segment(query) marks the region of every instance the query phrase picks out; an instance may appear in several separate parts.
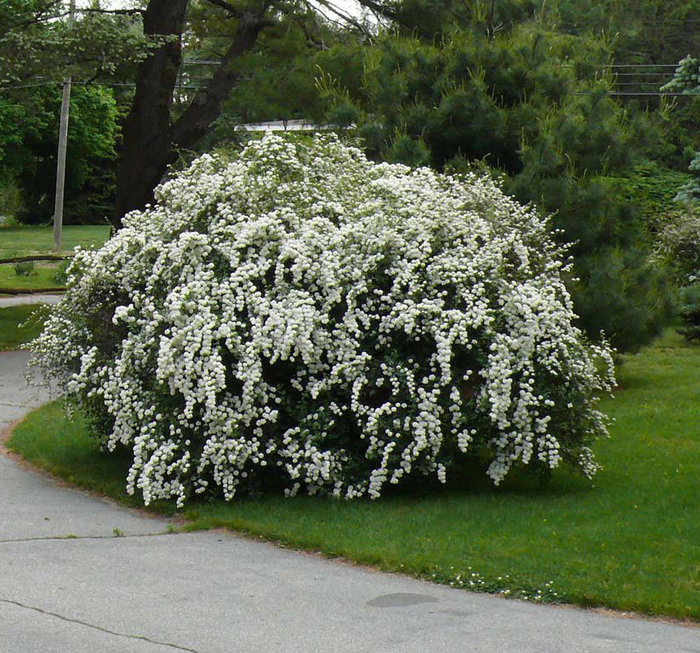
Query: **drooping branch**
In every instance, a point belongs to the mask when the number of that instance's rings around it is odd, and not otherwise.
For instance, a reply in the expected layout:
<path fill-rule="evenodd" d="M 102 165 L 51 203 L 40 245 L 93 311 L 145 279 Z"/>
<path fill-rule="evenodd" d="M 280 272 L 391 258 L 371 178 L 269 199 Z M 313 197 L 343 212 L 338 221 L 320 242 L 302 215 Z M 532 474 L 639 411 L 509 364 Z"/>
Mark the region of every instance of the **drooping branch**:
<path fill-rule="evenodd" d="M 427 31 L 423 25 L 417 24 L 413 21 L 404 17 L 400 12 L 396 11 L 396 4 L 391 2 L 384 2 L 381 0 L 356 0 L 361 6 L 373 12 L 376 16 L 381 18 L 396 26 L 406 29 L 411 33 L 415 33 L 424 38 L 432 40 L 434 36 L 431 32 Z"/>
<path fill-rule="evenodd" d="M 126 16 L 135 15 L 144 16 L 146 11 L 146 10 L 137 8 L 127 9 L 112 9 L 90 8 L 78 8 L 77 13 L 87 14 L 91 13 L 113 15 L 128 15 Z"/>
<path fill-rule="evenodd" d="M 233 16 L 239 18 L 243 17 L 243 13 L 241 10 L 225 0 L 205 0 L 209 3 L 213 5 L 223 9 Z"/>
<path fill-rule="evenodd" d="M 372 11 L 379 16 L 389 20 L 398 22 L 399 18 L 397 12 L 394 11 L 392 5 L 374 0 L 356 0 L 360 5 Z"/>
<path fill-rule="evenodd" d="M 299 28 L 302 32 L 307 43 L 311 46 L 320 50 L 327 50 L 328 47 L 322 37 L 317 37 L 316 35 L 312 34 L 308 24 L 304 19 L 304 18 L 293 12 L 289 12 L 289 16 Z"/>
<path fill-rule="evenodd" d="M 319 11 L 319 7 L 322 7 L 336 16 L 342 21 L 342 24 L 352 25 L 354 27 L 364 35 L 371 38 L 372 34 L 367 30 L 366 26 L 363 25 L 347 12 L 334 3 L 329 0 L 316 0 L 317 6 L 314 10 Z"/>

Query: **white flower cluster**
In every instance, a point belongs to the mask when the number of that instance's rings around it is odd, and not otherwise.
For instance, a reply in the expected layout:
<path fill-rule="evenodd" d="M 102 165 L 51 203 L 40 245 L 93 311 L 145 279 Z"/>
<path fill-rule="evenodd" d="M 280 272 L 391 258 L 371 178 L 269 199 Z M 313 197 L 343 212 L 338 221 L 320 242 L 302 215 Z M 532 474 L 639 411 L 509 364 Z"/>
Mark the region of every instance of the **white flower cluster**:
<path fill-rule="evenodd" d="M 697 282 L 700 272 L 700 211 L 688 208 L 689 210 L 673 216 L 660 231 L 657 246 L 658 254 L 678 272 L 681 285 Z M 700 153 L 696 158 L 700 161 Z"/>
<path fill-rule="evenodd" d="M 126 445 L 133 449 L 133 463 L 127 481 L 129 491 L 141 490 L 145 501 L 174 496 L 181 503 L 195 492 L 221 492 L 229 500 L 242 484 L 282 483 L 288 495 L 302 489 L 348 497 L 379 496 L 385 483 L 397 483 L 412 473 L 435 473 L 441 481 L 469 455 L 487 460 L 489 476 L 498 484 L 515 464 L 554 468 L 566 460 L 590 475 L 596 470 L 588 444 L 606 432 L 605 417 L 595 409 L 595 394 L 613 383 L 610 350 L 585 346 L 560 275 L 562 253 L 549 237 L 547 221 L 505 196 L 489 179 L 446 177 L 425 169 L 367 162 L 361 151 L 324 136 L 304 145 L 272 135 L 251 143 L 234 159 L 204 155 L 185 172 L 157 189 L 157 205 L 125 217 L 124 226 L 100 251 L 79 251 L 69 271 L 69 290 L 33 347 L 46 374 L 58 378 L 103 431 L 107 448 Z"/>

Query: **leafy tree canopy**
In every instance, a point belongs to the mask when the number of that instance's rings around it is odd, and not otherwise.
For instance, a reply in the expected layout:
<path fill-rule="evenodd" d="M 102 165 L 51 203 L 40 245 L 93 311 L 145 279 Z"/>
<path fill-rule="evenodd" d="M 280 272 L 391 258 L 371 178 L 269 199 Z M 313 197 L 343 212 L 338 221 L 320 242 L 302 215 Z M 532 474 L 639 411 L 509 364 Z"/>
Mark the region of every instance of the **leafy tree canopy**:
<path fill-rule="evenodd" d="M 12 180 L 19 188 L 24 206 L 21 219 L 27 222 L 45 222 L 51 219 L 53 208 L 58 132 L 57 128 L 61 103 L 61 88 L 55 84 L 30 89 L 23 95 L 21 104 L 0 97 L 0 168 L 5 182 Z M 69 131 L 67 169 L 66 174 L 67 218 L 69 222 L 101 220 L 110 212 L 113 178 L 113 163 L 118 132 L 117 123 L 117 107 L 112 92 L 107 88 L 95 86 L 79 86 L 74 88 L 71 101 L 71 127 Z"/>
<path fill-rule="evenodd" d="M 115 13 L 101 10 L 97 2 L 91 9 L 79 11 L 74 22 L 68 20 L 67 3 L 57 0 L 8 0 L 0 5 L 0 89 L 38 81 L 57 81 L 69 75 L 77 76 L 83 81 L 93 81 L 113 74 L 123 65 L 140 61 L 147 55 L 149 48 L 157 46 L 158 40 L 145 38 L 140 27 L 140 13 L 136 10 Z"/>

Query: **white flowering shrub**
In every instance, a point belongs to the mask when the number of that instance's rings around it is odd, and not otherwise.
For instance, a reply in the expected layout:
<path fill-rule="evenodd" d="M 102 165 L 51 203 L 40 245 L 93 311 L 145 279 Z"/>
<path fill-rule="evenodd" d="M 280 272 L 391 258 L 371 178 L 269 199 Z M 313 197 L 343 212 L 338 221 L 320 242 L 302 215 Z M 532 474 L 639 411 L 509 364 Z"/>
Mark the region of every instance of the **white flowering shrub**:
<path fill-rule="evenodd" d="M 686 210 L 675 215 L 666 223 L 660 231 L 657 246 L 657 250 L 662 257 L 674 270 L 680 285 L 684 285 L 700 276 L 700 210 L 688 206 Z"/>
<path fill-rule="evenodd" d="M 659 234 L 658 252 L 667 261 L 669 268 L 675 272 L 679 289 L 679 302 L 678 310 L 683 326 L 679 331 L 690 341 L 700 341 L 700 211 L 690 204 L 685 212 L 680 214 L 666 224 Z M 700 163 L 700 154 L 697 158 Z"/>
<path fill-rule="evenodd" d="M 487 473 L 497 485 L 515 465 L 555 469 L 565 460 L 592 476 L 596 468 L 588 445 L 606 432 L 605 418 L 596 408 L 596 393 L 613 383 L 610 350 L 584 344 L 562 279 L 561 250 L 551 241 L 546 220 L 507 197 L 488 179 L 446 177 L 424 169 L 368 162 L 360 151 L 325 136 L 305 145 L 270 136 L 248 145 L 234 160 L 206 155 L 157 191 L 157 205 L 127 216 L 124 227 L 100 251 L 78 251 L 69 271 L 69 290 L 33 347 L 47 376 L 57 378 L 100 428 L 107 448 L 126 445 L 134 451 L 127 489 L 142 492 L 145 501 L 174 496 L 181 503 L 197 492 L 218 492 L 229 500 L 239 488 L 257 482 L 281 482 L 289 495 L 301 489 L 346 497 L 379 496 L 385 486 L 416 474 L 434 474 L 442 480 L 470 454 L 486 460 Z"/>

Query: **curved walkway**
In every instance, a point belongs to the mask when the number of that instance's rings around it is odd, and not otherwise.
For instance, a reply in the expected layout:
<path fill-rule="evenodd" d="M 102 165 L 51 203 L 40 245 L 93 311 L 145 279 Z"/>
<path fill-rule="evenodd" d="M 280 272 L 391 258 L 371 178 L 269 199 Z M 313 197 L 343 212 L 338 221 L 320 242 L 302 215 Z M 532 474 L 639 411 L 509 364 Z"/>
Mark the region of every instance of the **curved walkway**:
<path fill-rule="evenodd" d="M 625 619 L 577 609 L 536 605 L 461 591 L 327 560 L 221 532 L 169 534 L 166 520 L 152 519 L 58 485 L 0 455 L 0 650 L 4 653 L 149 653 L 183 651 L 202 653 L 467 653 L 700 653 L 700 629 L 638 619 Z M 27 355 L 23 353 L 0 353 L 0 430 L 46 398 L 25 388 L 23 378 Z"/>
<path fill-rule="evenodd" d="M 21 305 L 42 303 L 43 304 L 55 304 L 59 302 L 63 295 L 61 294 L 30 294 L 28 295 L 23 295 L 0 297 L 0 308 Z"/>

